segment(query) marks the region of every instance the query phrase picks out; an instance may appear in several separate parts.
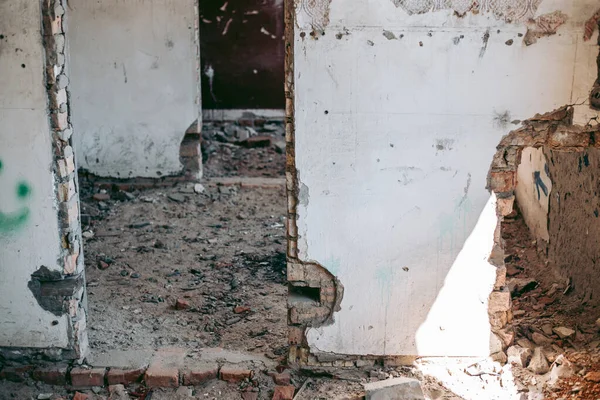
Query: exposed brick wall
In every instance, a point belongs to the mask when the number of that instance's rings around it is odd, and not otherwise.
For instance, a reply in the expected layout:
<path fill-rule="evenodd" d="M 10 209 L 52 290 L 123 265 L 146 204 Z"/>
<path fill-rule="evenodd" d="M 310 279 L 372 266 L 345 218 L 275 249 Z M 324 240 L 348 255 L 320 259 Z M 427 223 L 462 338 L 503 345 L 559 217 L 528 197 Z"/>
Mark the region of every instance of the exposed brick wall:
<path fill-rule="evenodd" d="M 72 144 L 73 127 L 70 122 L 70 100 L 66 40 L 65 36 L 67 0 L 42 0 L 42 31 L 46 62 L 46 83 L 48 98 L 48 107 L 53 143 L 53 149 L 56 162 L 55 167 L 56 195 L 59 214 L 59 224 L 62 246 L 62 260 L 63 272 L 61 278 L 66 282 L 60 285 L 67 290 L 59 293 L 63 296 L 64 308 L 71 320 L 70 337 L 71 352 L 65 357 L 80 359 L 84 357 L 87 347 L 85 289 L 84 268 L 81 233 L 77 174 Z M 42 284 L 47 284 L 41 276 Z"/>
<path fill-rule="evenodd" d="M 488 189 L 496 195 L 497 201 L 496 211 L 498 219 L 494 240 L 494 249 L 489 261 L 497 267 L 497 278 L 495 287 L 489 298 L 489 311 L 490 321 L 495 337 L 496 344 L 506 348 L 514 337 L 510 323 L 512 318 L 510 310 L 511 305 L 510 296 L 505 285 L 506 277 L 506 269 L 504 265 L 504 259 L 502 235 L 502 224 L 504 217 L 512 213 L 515 199 L 515 190 L 518 183 L 517 176 L 517 169 L 521 160 L 521 153 L 526 147 L 543 148 L 545 152 L 557 151 L 563 153 L 580 153 L 591 147 L 600 146 L 600 124 L 590 124 L 585 126 L 573 125 L 573 118 L 574 110 L 572 106 L 565 106 L 551 112 L 541 115 L 537 115 L 530 119 L 523 122 L 521 128 L 511 132 L 500 141 L 488 175 Z M 553 176 L 553 186 L 559 177 Z M 542 249 L 549 244 L 541 244 Z M 577 168 L 575 163 L 572 168 Z"/>
<path fill-rule="evenodd" d="M 338 311 L 343 295 L 343 286 L 329 271 L 317 263 L 299 260 L 297 251 L 298 236 L 296 220 L 299 182 L 295 162 L 294 101 L 294 69 L 293 65 L 294 29 L 294 7 L 292 1 L 285 1 L 285 23 L 286 27 L 285 44 L 285 97 L 286 119 L 285 129 L 286 133 L 286 185 L 288 204 L 287 227 L 288 243 L 287 254 L 287 274 L 291 292 L 296 293 L 301 297 L 310 292 L 312 297 L 304 301 L 295 302 L 293 294 L 289 297 L 288 308 L 289 342 L 290 346 L 289 359 L 290 363 L 317 364 L 318 360 L 310 352 L 305 336 L 306 327 L 317 327 L 333 322 L 334 311 Z"/>

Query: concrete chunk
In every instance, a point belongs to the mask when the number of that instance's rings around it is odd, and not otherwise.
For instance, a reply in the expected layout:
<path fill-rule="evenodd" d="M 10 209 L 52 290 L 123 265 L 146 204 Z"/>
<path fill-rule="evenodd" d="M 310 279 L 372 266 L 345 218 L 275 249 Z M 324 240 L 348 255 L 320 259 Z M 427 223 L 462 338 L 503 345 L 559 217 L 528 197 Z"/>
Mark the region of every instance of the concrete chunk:
<path fill-rule="evenodd" d="M 401 377 L 397 378 L 389 379 L 363 385 L 366 393 L 366 400 L 425 400 L 419 380 Z"/>

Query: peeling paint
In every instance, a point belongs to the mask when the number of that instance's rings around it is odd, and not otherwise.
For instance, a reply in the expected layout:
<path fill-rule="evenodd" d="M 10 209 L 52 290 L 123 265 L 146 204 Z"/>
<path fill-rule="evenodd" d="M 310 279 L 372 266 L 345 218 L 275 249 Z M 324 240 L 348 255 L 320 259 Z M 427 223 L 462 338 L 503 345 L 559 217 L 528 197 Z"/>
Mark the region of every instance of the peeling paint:
<path fill-rule="evenodd" d="M 459 17 L 464 17 L 467 13 L 476 14 L 490 13 L 497 19 L 512 22 L 526 21 L 534 16 L 542 0 L 472 0 L 458 1 L 436 0 L 392 0 L 395 6 L 401 8 L 410 15 L 417 14 L 422 14 L 445 10 L 452 10 Z"/>
<path fill-rule="evenodd" d="M 296 21 L 300 26 L 304 27 L 311 26 L 314 31 L 323 34 L 325 29 L 329 23 L 329 11 L 331 0 L 295 0 L 294 3 L 296 15 L 297 16 Z"/>
<path fill-rule="evenodd" d="M 84 283 L 84 279 L 82 274 L 74 276 L 64 277 L 59 271 L 51 271 L 45 266 L 41 266 L 38 270 L 31 275 L 31 279 L 28 284 L 28 287 L 41 307 L 47 311 L 58 317 L 68 313 L 68 299 L 76 295 L 83 287 Z"/>
<path fill-rule="evenodd" d="M 310 197 L 309 190 L 308 186 L 301 182 L 299 184 L 299 191 L 298 196 L 299 204 L 303 205 L 304 206 L 308 206 Z"/>
<path fill-rule="evenodd" d="M 529 20 L 527 24 L 528 28 L 526 33 L 523 39 L 523 43 L 528 46 L 537 42 L 538 39 L 547 36 L 555 35 L 559 27 L 566 23 L 568 16 L 560 11 L 554 11 L 554 12 L 541 15 L 534 19 Z"/>

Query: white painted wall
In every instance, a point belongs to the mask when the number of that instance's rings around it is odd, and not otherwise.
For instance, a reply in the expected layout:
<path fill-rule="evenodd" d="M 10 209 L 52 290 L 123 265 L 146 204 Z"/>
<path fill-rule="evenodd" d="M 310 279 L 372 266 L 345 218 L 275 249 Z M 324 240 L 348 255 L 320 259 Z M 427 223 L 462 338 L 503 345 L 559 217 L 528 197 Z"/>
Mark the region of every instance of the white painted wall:
<path fill-rule="evenodd" d="M 60 256 L 60 244 L 54 188 L 51 138 L 47 110 L 47 95 L 45 90 L 43 53 L 40 30 L 41 26 L 40 3 L 29 0 L 0 1 L 0 59 L 0 151 L 0 160 L 2 164 L 0 171 L 0 277 L 0 346 L 31 347 L 68 347 L 68 315 L 58 318 L 40 307 L 27 286 L 33 272 L 43 265 L 52 270 L 62 270 L 57 261 Z M 22 199 L 16 194 L 19 183 L 25 183 L 31 190 L 29 195 Z M 22 223 L 10 223 L 20 215 Z"/>
<path fill-rule="evenodd" d="M 179 173 L 183 168 L 179 160 L 179 147 L 187 128 L 199 117 L 198 46 L 195 0 L 140 0 L 126 1 L 114 0 L 104 1 L 70 0 L 68 38 L 70 45 L 72 113 L 79 167 L 86 169 L 97 175 L 123 178 L 134 177 L 155 177 Z"/>
<path fill-rule="evenodd" d="M 548 222 L 549 199 L 552 187 L 552 183 L 547 172 L 547 162 L 542 148 L 527 147 L 523 150 L 520 163 L 517 170 L 517 184 L 515 192 L 518 205 L 526 223 L 534 238 L 544 239 L 547 243 L 549 241 Z"/>
<path fill-rule="evenodd" d="M 494 200 L 485 189 L 486 174 L 500 138 L 518 125 L 512 123 L 569 103 L 585 101 L 596 75 L 597 36 L 584 43 L 582 25 L 598 8 L 597 0 L 543 1 L 536 14 L 562 10 L 570 19 L 557 33 L 528 47 L 521 43 L 527 28 L 521 24 L 508 24 L 484 13 L 459 18 L 448 10 L 410 16 L 390 0 L 332 0 L 325 35 L 312 40 L 309 13 L 300 8 L 295 35 L 295 87 L 296 163 L 301 184 L 307 193 L 298 209 L 300 259 L 318 261 L 336 275 L 344 286 L 344 297 L 333 325 L 308 330 L 308 341 L 313 351 L 371 355 L 449 355 L 472 356 L 490 354 L 487 303 L 496 271 L 487 262 L 495 226 Z M 391 31 L 397 39 L 387 40 L 383 30 Z M 590 113 L 580 106 L 578 120 Z M 310 1 L 301 1 L 302 7 L 310 7 Z M 487 46 L 482 39 L 489 29 Z"/>

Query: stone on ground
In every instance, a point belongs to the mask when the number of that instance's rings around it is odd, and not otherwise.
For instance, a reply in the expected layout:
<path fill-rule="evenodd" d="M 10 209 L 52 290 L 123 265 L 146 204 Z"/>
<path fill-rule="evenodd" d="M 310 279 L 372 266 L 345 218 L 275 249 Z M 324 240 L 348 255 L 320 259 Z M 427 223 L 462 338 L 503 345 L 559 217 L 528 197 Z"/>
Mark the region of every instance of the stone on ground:
<path fill-rule="evenodd" d="M 544 374 L 548 372 L 550 368 L 549 367 L 548 362 L 543 352 L 541 347 L 535 348 L 530 363 L 529 361 L 528 369 L 533 372 L 537 374 Z"/>
<path fill-rule="evenodd" d="M 365 400 L 425 400 L 419 380 L 401 377 L 365 384 L 363 385 L 366 393 Z"/>
<path fill-rule="evenodd" d="M 529 361 L 532 355 L 532 349 L 522 347 L 517 345 L 518 346 L 512 346 L 508 348 L 507 353 L 508 359 L 508 363 L 515 364 L 521 367 L 525 367 Z"/>
<path fill-rule="evenodd" d="M 575 332 L 574 330 L 566 327 L 561 327 L 563 326 L 559 327 L 555 327 L 553 330 L 554 333 L 558 335 L 561 339 L 564 339 L 569 337 L 573 335 Z"/>

